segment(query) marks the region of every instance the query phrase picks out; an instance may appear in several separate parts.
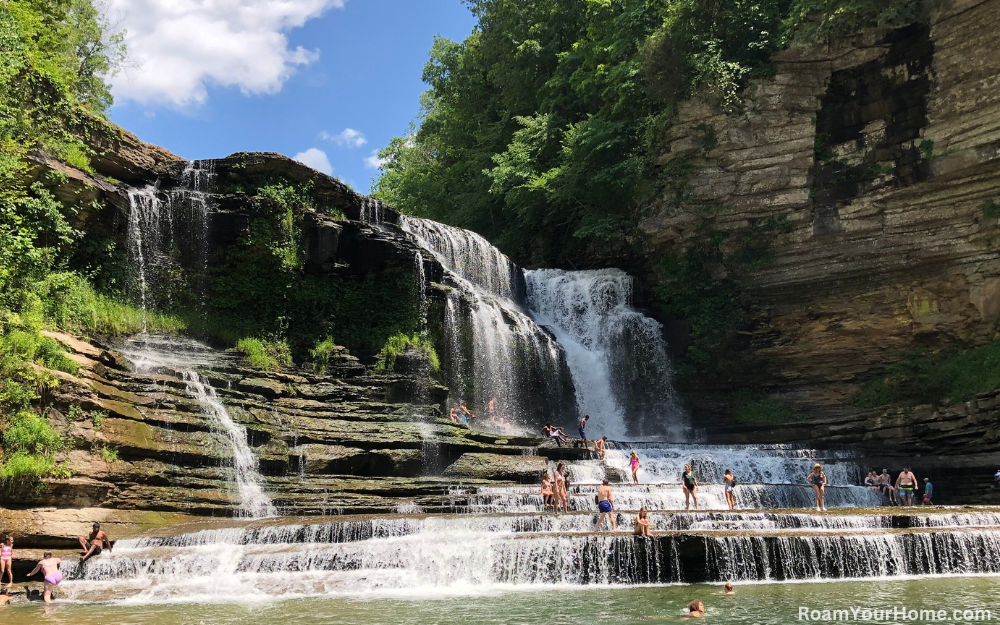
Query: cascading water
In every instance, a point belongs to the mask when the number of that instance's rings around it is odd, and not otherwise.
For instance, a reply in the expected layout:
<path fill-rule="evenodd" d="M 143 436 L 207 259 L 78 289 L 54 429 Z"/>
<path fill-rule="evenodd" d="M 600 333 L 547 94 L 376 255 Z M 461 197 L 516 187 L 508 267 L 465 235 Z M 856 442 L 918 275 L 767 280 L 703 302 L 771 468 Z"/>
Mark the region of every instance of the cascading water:
<path fill-rule="evenodd" d="M 913 510 L 907 517 L 825 516 L 780 513 L 752 515 L 744 526 L 732 526 L 733 513 L 655 514 L 651 517 L 656 535 L 643 539 L 621 534 L 591 533 L 594 515 L 416 516 L 340 520 L 294 519 L 119 541 L 114 550 L 80 568 L 68 561 L 63 568 L 69 580 L 61 588 L 72 599 L 100 590 L 131 602 L 239 600 L 265 593 L 270 597 L 415 595 L 424 597 L 496 591 L 513 586 L 547 588 L 554 584 L 584 585 L 848 578 L 888 578 L 901 575 L 957 575 L 1000 572 L 1000 533 L 994 528 L 974 527 L 958 513 L 940 515 Z M 893 530 L 885 523 L 905 518 L 909 527 L 932 526 L 936 529 Z M 631 529 L 631 514 L 619 516 L 624 530 Z"/>
<path fill-rule="evenodd" d="M 569 272 L 552 268 L 525 272 L 528 309 L 535 320 L 552 331 L 565 351 L 568 364 L 574 380 L 579 411 L 592 417 L 590 425 L 611 438 L 669 434 L 673 439 L 683 437 L 686 424 L 683 412 L 677 404 L 671 382 L 672 368 L 661 333 L 661 324 L 630 307 L 633 279 L 619 269 Z"/>
<path fill-rule="evenodd" d="M 477 234 L 431 221 L 402 216 L 400 224 L 422 248 L 432 254 L 445 269 L 447 280 L 457 292 L 449 295 L 446 312 L 448 351 L 447 369 L 451 372 L 453 398 L 484 408 L 491 399 L 497 399 L 500 414 L 522 425 L 535 424 L 545 419 L 575 417 L 574 407 L 565 405 L 572 399 L 572 389 L 562 351 L 556 341 L 544 331 L 526 314 L 523 304 L 523 287 L 520 269 L 487 241 Z"/>
<path fill-rule="evenodd" d="M 258 460 L 248 443 L 246 429 L 235 422 L 209 382 L 197 373 L 196 369 L 212 365 L 213 352 L 207 347 L 192 340 L 175 337 L 141 335 L 127 341 L 121 351 L 133 364 L 140 373 L 168 372 L 178 375 L 182 378 L 189 394 L 200 404 L 205 415 L 211 418 L 225 436 L 230 452 L 235 488 L 238 497 L 237 516 L 256 518 L 275 516 L 278 512 L 264 491 L 263 479 L 258 470 Z"/>
<path fill-rule="evenodd" d="M 128 254 L 138 298 L 143 308 L 144 322 L 143 333 L 126 343 L 123 352 L 141 373 L 161 369 L 175 370 L 183 379 L 187 389 L 227 437 L 231 453 L 235 484 L 239 500 L 237 515 L 253 518 L 273 516 L 278 512 L 264 493 L 263 481 L 257 469 L 258 461 L 248 444 L 246 430 L 234 421 L 208 381 L 203 379 L 195 369 L 208 365 L 210 350 L 196 342 L 172 337 L 153 337 L 146 334 L 146 313 L 159 283 L 158 275 L 169 263 L 169 250 L 175 247 L 181 249 L 181 257 L 194 259 L 196 267 L 203 271 L 207 268 L 208 226 L 209 201 L 206 191 L 213 177 L 211 166 L 195 161 L 187 164 L 181 175 L 182 188 L 164 193 L 167 199 L 167 210 L 163 210 L 159 189 L 154 186 L 130 190 L 128 194 L 130 205 L 127 239 Z M 187 217 L 179 223 L 173 219 L 181 206 L 189 207 Z M 169 301 L 169 295 L 157 292 L 158 302 Z"/>

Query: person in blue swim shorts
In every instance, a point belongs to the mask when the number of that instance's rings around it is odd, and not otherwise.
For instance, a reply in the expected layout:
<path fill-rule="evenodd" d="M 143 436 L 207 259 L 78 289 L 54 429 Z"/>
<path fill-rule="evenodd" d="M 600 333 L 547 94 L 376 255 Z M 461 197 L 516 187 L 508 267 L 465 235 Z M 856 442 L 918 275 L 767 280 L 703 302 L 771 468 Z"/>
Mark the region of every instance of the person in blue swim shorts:
<path fill-rule="evenodd" d="M 579 423 L 579 432 L 582 444 L 584 449 L 589 449 L 589 444 L 587 439 L 585 430 L 587 423 L 589 419 L 589 415 L 585 415 Z"/>
<path fill-rule="evenodd" d="M 598 521 L 595 525 L 595 531 L 603 525 L 606 517 L 610 518 L 610 522 L 612 531 L 616 530 L 616 521 L 612 497 L 612 490 L 607 479 L 604 479 L 598 490 L 597 498 L 598 502 L 598 509 L 601 514 Z"/>

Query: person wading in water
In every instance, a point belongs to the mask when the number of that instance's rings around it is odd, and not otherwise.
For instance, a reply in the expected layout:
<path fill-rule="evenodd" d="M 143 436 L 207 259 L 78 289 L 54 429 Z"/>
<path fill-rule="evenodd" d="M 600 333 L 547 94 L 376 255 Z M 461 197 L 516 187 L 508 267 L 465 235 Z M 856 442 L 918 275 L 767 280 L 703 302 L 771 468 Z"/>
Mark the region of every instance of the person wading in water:
<path fill-rule="evenodd" d="M 630 456 L 630 466 L 632 475 L 633 483 L 638 484 L 637 472 L 640 466 L 640 463 L 637 452 L 633 450 Z"/>
<path fill-rule="evenodd" d="M 565 481 L 565 477 L 563 471 L 565 465 L 561 463 L 557 465 L 554 477 L 555 481 L 554 495 L 555 497 L 555 511 L 558 515 L 560 504 L 561 502 L 564 512 L 568 512 L 568 506 L 566 486 Z"/>
<path fill-rule="evenodd" d="M 595 450 L 599 455 L 599 459 L 603 462 L 605 458 L 606 449 L 607 436 L 603 436 L 602 438 L 595 441 Z"/>
<path fill-rule="evenodd" d="M 45 603 L 52 603 L 52 599 L 51 595 L 52 591 L 62 580 L 62 575 L 59 569 L 61 559 L 52 557 L 52 552 L 46 551 L 42 560 L 39 561 L 36 566 L 26 577 L 31 577 L 41 570 L 44 576 L 44 591 L 43 598 Z"/>
<path fill-rule="evenodd" d="M 815 502 L 817 511 L 826 511 L 825 504 L 825 487 L 827 483 L 827 478 L 821 465 L 817 463 L 814 466 L 812 471 L 807 478 L 807 482 L 811 485 L 814 491 Z"/>
<path fill-rule="evenodd" d="M 601 513 L 599 519 L 595 525 L 595 530 L 603 525 L 605 517 L 609 517 L 612 531 L 616 530 L 616 521 L 612 499 L 612 490 L 608 479 L 604 479 L 601 486 L 599 487 L 597 496 L 598 502 L 598 508 Z"/>
<path fill-rule="evenodd" d="M 909 467 L 904 467 L 903 471 L 898 476 L 895 484 L 897 491 L 897 495 L 901 505 L 912 506 L 915 490 L 918 484 L 915 476 L 911 471 Z"/>
<path fill-rule="evenodd" d="M 693 474 L 691 464 L 685 464 L 682 476 L 682 487 L 685 497 L 685 510 L 689 509 L 690 505 L 690 500 L 693 499 L 695 511 L 698 509 L 698 505 L 696 493 L 697 485 L 697 481 Z"/>
<path fill-rule="evenodd" d="M 735 478 L 731 470 L 728 467 L 725 471 L 723 481 L 726 500 L 730 510 L 731 511 L 735 509 L 735 503 L 734 488 L 736 483 Z"/>

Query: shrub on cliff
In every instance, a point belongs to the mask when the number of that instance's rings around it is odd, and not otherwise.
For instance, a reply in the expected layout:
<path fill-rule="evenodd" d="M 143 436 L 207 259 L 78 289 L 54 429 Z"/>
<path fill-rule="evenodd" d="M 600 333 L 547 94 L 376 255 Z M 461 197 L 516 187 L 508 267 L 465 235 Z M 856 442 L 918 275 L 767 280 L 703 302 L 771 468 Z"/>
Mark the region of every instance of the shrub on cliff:
<path fill-rule="evenodd" d="M 376 358 L 374 370 L 380 372 L 388 372 L 394 369 L 397 358 L 411 349 L 421 352 L 429 364 L 432 371 L 438 371 L 440 367 L 440 360 L 432 342 L 426 335 L 418 334 L 398 334 L 388 339 Z"/>
<path fill-rule="evenodd" d="M 263 371 L 275 371 L 281 368 L 291 366 L 292 362 L 291 352 L 287 343 L 283 341 L 270 341 L 249 337 L 238 341 L 236 349 L 242 353 L 250 366 Z"/>

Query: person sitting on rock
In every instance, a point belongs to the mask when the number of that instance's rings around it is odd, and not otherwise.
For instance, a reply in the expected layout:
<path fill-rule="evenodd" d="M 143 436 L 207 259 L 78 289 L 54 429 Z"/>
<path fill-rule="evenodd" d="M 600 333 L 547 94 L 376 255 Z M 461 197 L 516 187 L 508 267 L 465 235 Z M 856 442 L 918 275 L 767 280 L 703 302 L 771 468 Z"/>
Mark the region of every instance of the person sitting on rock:
<path fill-rule="evenodd" d="M 458 406 L 453 406 L 449 412 L 449 418 L 452 423 L 456 424 L 460 423 L 459 412 Z"/>
<path fill-rule="evenodd" d="M 89 558 L 101 554 L 103 549 L 107 549 L 112 552 L 112 543 L 108 535 L 102 530 L 99 522 L 95 522 L 92 527 L 92 531 L 88 537 L 79 536 L 78 539 L 83 550 L 80 562 L 81 565 L 86 562 Z"/>
<path fill-rule="evenodd" d="M 646 507 L 642 506 L 639 511 L 636 518 L 633 533 L 637 536 L 650 536 L 648 512 Z"/>

